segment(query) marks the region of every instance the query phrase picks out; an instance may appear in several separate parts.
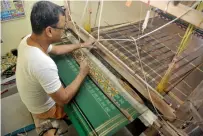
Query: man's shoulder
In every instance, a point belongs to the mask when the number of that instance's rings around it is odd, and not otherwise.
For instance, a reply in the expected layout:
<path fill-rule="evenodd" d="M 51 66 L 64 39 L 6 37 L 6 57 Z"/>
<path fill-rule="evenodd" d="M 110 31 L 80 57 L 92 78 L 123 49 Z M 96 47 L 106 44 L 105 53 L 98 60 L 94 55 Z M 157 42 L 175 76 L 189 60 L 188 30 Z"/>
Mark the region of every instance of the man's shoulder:
<path fill-rule="evenodd" d="M 32 67 L 38 70 L 46 70 L 53 69 L 57 69 L 57 67 L 54 61 L 48 56 L 44 54 L 39 53 L 37 56 L 38 57 L 33 58 L 31 63 Z"/>

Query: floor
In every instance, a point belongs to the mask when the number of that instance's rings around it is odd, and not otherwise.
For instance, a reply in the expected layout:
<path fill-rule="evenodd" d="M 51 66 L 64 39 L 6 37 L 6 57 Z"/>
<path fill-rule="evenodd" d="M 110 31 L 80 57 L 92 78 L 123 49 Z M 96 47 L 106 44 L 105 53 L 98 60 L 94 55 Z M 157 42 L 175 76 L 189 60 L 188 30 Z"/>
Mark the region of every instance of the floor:
<path fill-rule="evenodd" d="M 14 103 L 15 103 L 15 100 L 9 101 L 8 100 L 5 102 L 5 99 L 17 95 L 18 92 L 16 87 L 10 89 L 9 90 L 1 95 L 2 101 L 2 105 L 4 109 L 5 105 L 6 102 L 6 107 L 8 107 Z M 10 119 L 13 118 L 12 120 L 15 120 L 15 116 L 14 118 L 13 115 L 12 117 L 13 113 L 12 109 L 13 111 L 14 109 L 18 111 L 18 104 L 16 104 L 15 107 L 12 108 L 8 108 L 8 111 L 12 112 L 10 115 L 5 115 L 5 113 L 2 113 L 2 119 L 4 120 L 2 120 L 4 123 L 5 119 L 3 118 L 9 118 L 10 116 Z M 120 130 L 115 134 L 113 135 L 116 136 L 133 136 L 126 127 Z M 74 127 L 72 126 L 74 125 L 70 125 L 69 129 L 69 133 L 68 131 L 67 136 L 78 136 L 78 135 Z M 19 124 L 14 124 L 17 122 L 19 122 L 19 120 L 16 120 L 16 121 L 15 123 L 10 123 L 10 125 L 12 125 L 11 127 L 7 121 L 6 124 L 8 124 L 8 125 L 4 126 L 3 125 L 1 126 L 4 131 L 5 129 L 6 128 L 8 130 L 6 127 L 10 127 L 15 128 L 16 127 L 17 129 Z M 34 130 L 27 132 L 27 135 L 30 136 L 37 136 L 36 130 L 34 128 Z M 2 131 L 1 134 L 4 135 L 6 134 Z M 21 114 L 25 114 L 25 112 L 19 111 L 23 113 Z M 21 124 L 23 123 L 22 121 Z M 26 135 L 26 133 L 24 134 Z"/>
<path fill-rule="evenodd" d="M 3 106 L 4 106 L 6 102 L 6 106 L 9 105 L 13 105 L 13 101 L 8 101 L 4 102 L 4 98 L 7 99 L 5 98 L 11 97 L 17 94 L 15 93 L 18 93 L 17 88 L 16 87 L 9 89 L 9 90 L 1 95 L 2 100 L 3 98 L 2 105 Z M 72 126 L 74 125 L 70 125 L 68 134 L 66 135 L 71 136 L 78 136 L 78 135 L 74 127 Z M 37 136 L 36 130 L 32 130 L 32 131 L 27 132 L 27 135 L 32 136 Z M 1 126 L 2 128 L 3 129 L 7 127 L 18 127 L 16 126 L 2 126 L 4 125 Z M 4 114 L 2 114 L 2 119 L 5 118 L 9 118 Z M 4 135 L 6 134 L 2 131 L 1 134 Z M 16 109 L 19 107 L 15 106 Z M 11 124 L 15 125 L 14 123 Z M 12 110 L 14 108 L 13 106 Z M 9 114 L 8 116 L 10 116 Z"/>

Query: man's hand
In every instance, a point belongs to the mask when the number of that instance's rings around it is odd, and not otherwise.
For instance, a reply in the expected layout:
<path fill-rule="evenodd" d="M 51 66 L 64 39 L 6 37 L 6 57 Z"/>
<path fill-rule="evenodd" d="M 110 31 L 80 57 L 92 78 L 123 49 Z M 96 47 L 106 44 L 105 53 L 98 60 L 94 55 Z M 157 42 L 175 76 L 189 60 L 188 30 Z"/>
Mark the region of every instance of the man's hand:
<path fill-rule="evenodd" d="M 95 47 L 96 49 L 96 46 L 94 45 L 96 41 L 95 39 L 90 39 L 86 42 L 81 44 L 81 48 L 91 48 Z"/>
<path fill-rule="evenodd" d="M 86 59 L 84 59 L 80 64 L 80 73 L 82 76 L 86 76 L 89 72 L 89 68 L 88 63 Z"/>
<path fill-rule="evenodd" d="M 49 94 L 55 102 L 61 105 L 63 105 L 69 103 L 76 94 L 78 92 L 79 88 L 87 75 L 89 73 L 89 69 L 88 64 L 86 59 L 84 59 L 80 64 L 80 71 L 79 73 L 73 81 L 72 81 L 65 89 L 62 85 L 59 90 L 54 93 L 50 94 Z M 56 73 L 58 74 L 57 71 Z"/>
<path fill-rule="evenodd" d="M 73 22 L 69 20 L 67 20 L 66 23 L 66 28 L 72 29 L 73 31 L 74 27 Z"/>

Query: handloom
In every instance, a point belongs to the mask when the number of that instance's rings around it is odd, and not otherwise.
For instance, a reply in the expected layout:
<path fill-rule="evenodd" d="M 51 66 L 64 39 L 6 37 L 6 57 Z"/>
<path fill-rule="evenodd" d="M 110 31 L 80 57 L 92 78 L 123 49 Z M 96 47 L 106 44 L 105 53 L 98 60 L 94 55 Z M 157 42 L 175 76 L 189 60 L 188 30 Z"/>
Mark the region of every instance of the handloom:
<path fill-rule="evenodd" d="M 161 104 L 157 101 L 159 95 L 153 92 L 153 98 L 157 98 L 152 100 L 158 103 L 155 103 L 159 111 L 163 112 L 163 116 L 169 119 L 174 119 L 179 122 L 177 126 L 184 125 L 183 121 L 180 121 L 181 115 L 176 115 L 176 117 L 173 116 L 174 110 L 176 110 L 190 97 L 188 97 L 191 93 L 197 86 L 202 80 L 202 51 L 203 51 L 201 43 L 203 39 L 194 36 L 187 48 L 178 59 L 176 64 L 177 66 L 169 82 L 169 86 L 166 92 L 162 94 L 163 101 L 160 100 Z M 179 44 L 177 44 L 181 41 L 181 37 L 184 33 L 184 30 L 183 30 L 174 24 L 171 24 L 170 26 L 163 29 L 137 42 L 140 51 L 142 63 L 147 76 L 147 84 L 155 91 L 158 83 L 163 75 L 169 64 L 173 58 Z M 101 46 L 97 46 L 99 49 L 96 51 L 92 50 L 91 53 L 98 52 L 94 55 L 98 54 L 104 58 L 117 70 L 119 65 L 118 66 L 118 62 L 112 62 L 113 60 L 108 61 L 108 58 L 106 52 L 107 50 L 112 53 L 116 56 L 125 64 L 126 64 L 132 73 L 129 72 L 131 76 L 137 75 L 133 78 L 138 78 L 142 81 L 144 85 L 146 84 L 142 78 L 143 78 L 136 51 L 135 46 L 133 42 L 125 41 L 104 41 L 103 42 L 101 38 L 101 44 L 105 46 L 106 50 Z M 116 38 L 122 39 L 132 35 L 135 36 L 139 34 L 139 22 L 133 24 L 123 25 L 110 27 L 106 27 L 100 31 L 100 36 L 105 39 Z M 154 21 L 153 26 L 146 29 L 145 33 L 163 24 L 167 22 L 167 21 L 157 17 L 152 21 Z M 135 83 L 129 80 L 130 76 L 129 75 L 125 77 L 126 72 L 121 74 L 130 82 L 131 82 L 134 87 L 139 88 Z M 191 82 L 191 77 L 195 76 L 196 78 L 195 82 Z M 97 32 L 91 34 L 97 38 Z M 81 37 L 86 37 L 82 34 L 80 34 Z"/>
<path fill-rule="evenodd" d="M 140 52 L 144 70 L 147 76 L 147 82 L 152 88 L 156 89 L 156 86 L 163 76 L 174 56 L 177 49 L 177 47 L 181 40 L 180 36 L 184 34 L 184 31 L 179 28 L 174 23 L 168 27 L 158 31 L 151 35 L 146 37 L 141 40 L 137 42 Z M 176 67 L 169 82 L 169 85 L 166 91 L 163 95 L 166 99 L 174 108 L 178 106 L 178 104 L 182 104 L 187 97 L 187 95 L 191 93 L 203 79 L 203 54 L 203 45 L 201 44 L 203 41 L 201 38 L 197 38 L 194 36 L 187 48 L 179 58 L 177 58 Z M 141 78 L 143 78 L 141 68 L 139 64 L 138 58 L 135 46 L 133 42 L 127 41 L 102 41 L 101 43 L 107 48 L 121 60 Z M 130 36 L 136 36 L 140 34 L 139 27 L 139 23 L 140 22 L 128 25 L 113 29 L 101 31 L 100 36 L 105 39 L 114 38 L 119 38 L 124 39 Z M 154 20 L 153 26 L 149 27 L 146 31 L 150 31 L 166 23 L 168 21 L 163 20 L 158 17 L 157 16 Z M 196 76 L 196 82 L 190 82 L 191 79 L 188 77 L 184 77 L 189 73 L 191 74 L 187 76 Z M 95 38 L 97 35 L 95 32 Z"/>
<path fill-rule="evenodd" d="M 98 124 L 102 125 L 105 121 L 101 121 L 100 118 L 95 118 L 94 122 L 92 115 L 95 108 L 89 111 L 83 107 L 87 100 L 82 97 L 78 94 L 71 104 L 66 107 L 66 111 L 69 115 L 78 132 L 82 135 L 111 135 L 120 128 L 131 122 L 134 119 L 139 116 L 143 123 L 149 124 L 156 128 L 158 132 L 170 135 L 185 135 L 202 129 L 202 107 L 203 103 L 201 97 L 203 88 L 203 50 L 202 46 L 203 41 L 200 34 L 202 33 L 201 29 L 195 30 L 195 33 L 198 32 L 198 36 L 193 34 L 186 48 L 175 60 L 175 66 L 168 80 L 168 83 L 164 91 L 158 91 L 157 87 L 171 63 L 177 51 L 179 45 L 185 33 L 185 28 L 175 23 L 170 23 L 170 19 L 160 14 L 156 17 L 150 19 L 147 27 L 142 34 L 141 29 L 144 20 L 137 22 L 131 22 L 123 24 L 100 27 L 100 21 L 98 27 L 90 34 L 73 22 L 70 33 L 67 33 L 67 39 L 74 43 L 82 40 L 85 41 L 91 37 L 99 41 L 94 45 L 98 48 L 97 50 L 91 49 L 90 50 L 82 49 L 73 53 L 72 56 L 66 55 L 61 58 L 53 57 L 59 69 L 59 75 L 65 86 L 72 81 L 67 81 L 66 76 L 63 71 L 68 71 L 68 68 L 60 69 L 66 65 L 74 69 L 73 65 L 68 65 L 67 59 L 75 62 L 72 57 L 78 62 L 87 57 L 90 65 L 90 74 L 85 81 L 80 91 L 84 93 L 83 96 L 88 95 L 89 91 L 83 91 L 83 86 L 87 87 L 86 84 L 95 88 L 97 96 L 101 92 L 112 105 L 117 109 L 114 115 L 120 114 L 126 121 L 117 126 L 113 123 L 106 127 L 114 128 L 110 130 L 106 128 L 100 131 L 97 130 Z M 123 79 L 142 95 L 152 103 L 154 110 L 154 114 L 140 101 L 135 96 L 136 92 L 133 93 L 126 90 L 118 78 Z M 118 94 L 124 102 L 136 112 L 136 117 L 132 116 L 128 108 L 118 103 L 116 97 Z M 119 76 L 115 75 L 111 73 L 105 72 L 106 68 L 117 72 Z M 102 0 L 99 21 L 101 19 L 103 3 Z M 170 24 L 166 27 L 159 28 L 166 24 Z M 102 67 L 98 62 L 102 62 Z M 115 120 L 116 124 L 120 121 Z M 94 115 L 97 114 L 95 109 Z M 188 20 L 188 18 L 183 19 Z M 89 106 L 89 108 L 94 106 Z M 78 112 L 73 112 L 75 110 Z M 199 3 L 193 6 L 194 7 Z"/>

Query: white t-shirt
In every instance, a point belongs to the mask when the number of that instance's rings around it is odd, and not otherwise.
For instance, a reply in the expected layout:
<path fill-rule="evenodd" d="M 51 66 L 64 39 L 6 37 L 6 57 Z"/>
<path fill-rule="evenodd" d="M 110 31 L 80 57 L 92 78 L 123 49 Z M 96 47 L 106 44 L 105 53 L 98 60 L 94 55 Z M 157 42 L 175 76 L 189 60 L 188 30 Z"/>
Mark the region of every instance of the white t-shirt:
<path fill-rule="evenodd" d="M 56 65 L 54 61 L 48 56 L 39 49 L 39 48 L 27 45 L 27 38 L 31 35 L 27 35 L 21 42 L 18 48 L 18 56 L 17 61 L 16 78 L 17 88 L 19 92 L 21 98 L 23 102 L 31 113 L 36 114 L 44 113 L 45 112 L 49 110 L 55 103 L 55 101 L 47 94 L 50 94 L 56 92 L 61 86 L 61 82 L 58 75 L 58 70 Z M 48 52 L 50 52 L 52 48 L 51 44 L 48 49 Z"/>

